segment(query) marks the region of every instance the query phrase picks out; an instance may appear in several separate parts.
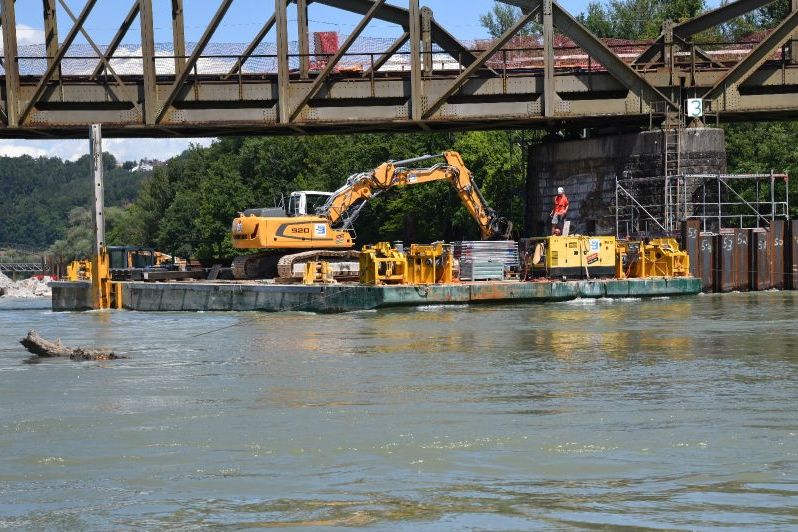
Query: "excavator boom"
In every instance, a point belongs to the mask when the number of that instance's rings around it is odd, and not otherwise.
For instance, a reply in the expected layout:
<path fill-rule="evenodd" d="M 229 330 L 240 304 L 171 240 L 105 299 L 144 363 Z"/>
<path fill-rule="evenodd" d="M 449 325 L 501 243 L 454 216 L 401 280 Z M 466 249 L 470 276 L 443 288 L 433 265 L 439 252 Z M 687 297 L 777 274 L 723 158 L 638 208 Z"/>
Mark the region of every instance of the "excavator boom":
<path fill-rule="evenodd" d="M 482 239 L 509 239 L 512 228 L 512 222 L 498 216 L 487 204 L 470 172 L 458 152 L 448 151 L 438 155 L 428 155 L 408 160 L 384 163 L 371 172 L 356 174 L 350 177 L 347 184 L 334 193 L 325 205 L 319 210 L 319 214 L 328 218 L 333 227 L 351 228 L 354 221 L 367 201 L 385 191 L 393 188 L 445 180 L 451 183 L 469 213 L 479 226 Z M 442 157 L 446 162 L 426 168 L 409 168 L 408 165 Z"/>

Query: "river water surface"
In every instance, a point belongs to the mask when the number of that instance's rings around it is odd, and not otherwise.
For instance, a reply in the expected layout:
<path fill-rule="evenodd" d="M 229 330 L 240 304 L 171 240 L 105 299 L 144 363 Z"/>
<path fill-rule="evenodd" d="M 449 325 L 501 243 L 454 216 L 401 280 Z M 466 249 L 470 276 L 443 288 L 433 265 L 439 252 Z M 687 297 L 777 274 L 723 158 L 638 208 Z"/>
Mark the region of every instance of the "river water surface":
<path fill-rule="evenodd" d="M 488 530 L 641 527 L 676 529 L 785 529 L 798 527 L 798 301 L 797 293 L 766 293 L 635 301 L 578 301 L 566 304 L 418 308 L 337 315 L 216 313 L 51 313 L 39 303 L 3 300 L 0 304 L 0 528 L 91 530 L 298 527 L 313 529 L 341 526 L 402 530 Z M 112 362 L 31 361 L 17 342 L 31 328 L 72 345 L 107 346 L 131 358 Z"/>

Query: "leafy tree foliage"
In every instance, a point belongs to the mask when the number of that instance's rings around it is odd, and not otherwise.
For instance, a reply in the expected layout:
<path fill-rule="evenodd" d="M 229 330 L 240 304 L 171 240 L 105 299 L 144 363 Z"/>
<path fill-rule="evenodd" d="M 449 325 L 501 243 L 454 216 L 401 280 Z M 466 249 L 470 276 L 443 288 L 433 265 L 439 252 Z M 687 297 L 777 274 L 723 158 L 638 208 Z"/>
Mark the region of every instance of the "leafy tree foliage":
<path fill-rule="evenodd" d="M 522 12 L 520 8 L 512 6 L 496 1 L 491 11 L 480 16 L 480 24 L 487 30 L 491 37 L 498 38 L 522 17 Z M 518 35 L 531 35 L 539 32 L 539 25 L 533 22 L 527 25 L 519 31 Z"/>
<path fill-rule="evenodd" d="M 33 246 L 44 248 L 66 237 L 68 221 L 72 210 L 77 207 L 90 209 L 93 201 L 90 159 L 88 155 L 73 162 L 55 158 L 22 156 L 18 157 L 0 157 L 0 242 L 22 243 Z M 117 167 L 115 157 L 104 153 L 105 189 L 106 206 L 120 206 L 130 203 L 136 198 L 139 184 L 149 174 L 144 172 L 130 172 Z"/>
<path fill-rule="evenodd" d="M 655 38 L 660 34 L 663 22 L 668 19 L 678 21 L 691 18 L 701 13 L 706 7 L 704 0 L 612 0 L 608 2 L 601 2 L 593 1 L 588 4 L 586 11 L 579 16 L 580 21 L 597 36 L 603 38 L 611 37 L 634 40 Z"/>

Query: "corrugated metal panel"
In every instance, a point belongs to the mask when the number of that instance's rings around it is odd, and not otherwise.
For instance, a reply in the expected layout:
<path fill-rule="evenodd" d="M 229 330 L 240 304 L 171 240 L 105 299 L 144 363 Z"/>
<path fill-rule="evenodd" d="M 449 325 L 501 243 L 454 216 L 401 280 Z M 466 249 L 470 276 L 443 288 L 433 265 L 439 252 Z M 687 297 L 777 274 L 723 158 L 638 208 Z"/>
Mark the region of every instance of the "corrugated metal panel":
<path fill-rule="evenodd" d="M 700 232 L 701 224 L 700 220 L 695 219 L 682 222 L 682 242 L 681 240 L 682 249 L 686 250 L 690 259 L 690 273 L 693 277 L 700 278 L 701 276 L 700 268 L 699 245 L 698 240 Z"/>
<path fill-rule="evenodd" d="M 735 229 L 735 247 L 734 251 L 735 259 L 734 290 L 744 292 L 749 290 L 750 283 L 749 276 L 749 230 L 745 229 Z"/>
<path fill-rule="evenodd" d="M 723 293 L 730 292 L 735 290 L 735 265 L 734 261 L 735 257 L 734 249 L 735 239 L 735 234 L 734 230 L 723 229 L 715 238 L 715 247 L 714 251 L 716 263 L 715 282 L 715 291 Z"/>
<path fill-rule="evenodd" d="M 519 259 L 518 244 L 514 241 L 463 241 L 454 243 L 454 253 L 460 264 L 460 278 L 464 280 L 500 280 L 504 278 L 504 272 L 509 269 L 517 269 L 520 263 Z"/>
<path fill-rule="evenodd" d="M 798 220 L 792 220 L 789 225 L 789 234 L 787 250 L 787 273 L 788 287 L 793 290 L 798 289 Z"/>
<path fill-rule="evenodd" d="M 786 229 L 786 222 L 783 220 L 776 220 L 771 223 L 770 231 L 771 267 L 771 277 L 772 287 L 781 290 L 785 289 L 785 258 L 786 260 L 785 241 L 787 240 Z"/>
<path fill-rule="evenodd" d="M 700 278 L 702 278 L 703 292 L 712 292 L 714 288 L 714 272 L 715 266 L 713 241 L 716 235 L 709 233 L 701 233 L 698 237 Z"/>
<path fill-rule="evenodd" d="M 771 270 L 770 235 L 763 229 L 752 229 L 749 234 L 750 250 L 750 288 L 754 291 L 759 291 L 768 290 L 772 287 L 771 278 Z"/>

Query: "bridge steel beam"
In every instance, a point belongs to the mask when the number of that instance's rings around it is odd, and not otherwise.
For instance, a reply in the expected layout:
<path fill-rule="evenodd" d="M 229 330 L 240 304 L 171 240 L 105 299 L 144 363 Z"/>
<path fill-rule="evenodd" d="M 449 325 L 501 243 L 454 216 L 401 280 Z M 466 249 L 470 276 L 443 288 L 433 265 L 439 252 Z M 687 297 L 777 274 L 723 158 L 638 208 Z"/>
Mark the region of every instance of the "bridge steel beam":
<path fill-rule="evenodd" d="M 48 66 L 53 61 L 58 49 L 58 34 L 57 23 L 56 0 L 42 0 L 43 8 L 43 15 L 45 35 L 45 44 Z M 58 80 L 60 77 L 60 72 L 56 71 L 53 75 L 53 80 Z"/>
<path fill-rule="evenodd" d="M 172 11 L 171 9 L 172 19 L 173 49 L 175 68 L 175 74 L 176 78 L 181 73 L 185 66 L 186 57 L 185 29 L 183 0 L 172 0 Z"/>
<path fill-rule="evenodd" d="M 385 0 L 376 0 L 371 8 L 364 16 L 335 54 L 328 61 L 325 67 L 313 81 L 310 88 L 307 93 L 303 96 L 290 115 L 289 121 L 295 120 L 309 102 L 318 92 L 333 70 L 340 60 L 360 35 L 368 24 L 374 17 L 375 12 L 384 4 Z"/>
<path fill-rule="evenodd" d="M 190 73 L 227 12 L 229 8 L 232 4 L 233 0 L 222 0 L 221 4 L 206 28 L 196 46 L 192 52 L 191 56 L 176 79 L 165 101 L 163 106 L 156 119 L 156 123 L 160 123 L 169 111 L 183 87 Z"/>
<path fill-rule="evenodd" d="M 158 109 L 157 74 L 155 60 L 154 23 L 152 5 L 152 0 L 138 0 L 137 4 L 139 8 L 142 46 L 142 63 L 143 73 L 142 77 L 143 87 L 143 118 L 146 125 L 154 125 L 156 121 L 156 114 Z"/>
<path fill-rule="evenodd" d="M 420 45 L 421 37 L 421 25 L 419 0 L 409 0 L 409 7 L 408 14 L 409 18 L 410 52 L 411 71 L 410 78 L 410 116 L 413 121 L 420 121 L 423 117 L 423 91 L 424 87 L 422 78 L 421 57 L 421 49 Z"/>
<path fill-rule="evenodd" d="M 140 9 L 140 0 L 134 0 L 132 6 L 115 35 L 106 49 L 91 76 L 90 79 L 96 79 L 102 72 L 106 63 L 110 62 L 111 59 L 129 30 L 139 13 Z"/>
<path fill-rule="evenodd" d="M 798 64 L 798 36 L 794 36 L 790 44 L 790 59 L 793 64 Z M 798 11 L 798 0 L 791 0 L 791 7 L 793 12 Z"/>
<path fill-rule="evenodd" d="M 279 123 L 288 123 L 290 120 L 290 74 L 288 58 L 288 29 L 287 6 L 285 0 L 275 0 L 275 13 L 277 29 L 277 59 L 278 65 L 277 86 L 278 102 L 277 100 L 278 116 Z"/>
<path fill-rule="evenodd" d="M 310 50 L 309 43 L 308 4 L 308 0 L 296 0 L 297 10 L 297 26 L 298 44 L 300 79 L 307 79 L 309 75 L 309 54 Z"/>
<path fill-rule="evenodd" d="M 476 61 L 464 69 L 437 100 L 430 105 L 423 114 L 423 118 L 428 119 L 438 111 L 446 102 L 463 84 L 466 80 L 525 26 L 539 13 L 541 7 L 538 2 L 538 5 L 528 11 L 485 50 L 477 57 Z M 551 58 L 546 58 L 546 64 L 552 64 Z"/>
<path fill-rule="evenodd" d="M 19 114 L 19 122 L 24 123 L 40 98 L 44 92 L 56 69 L 60 67 L 61 61 L 76 37 L 98 0 L 87 0 L 85 5 L 66 37 L 54 56 L 54 60 L 48 67 L 44 75 L 39 81 L 34 91 L 32 96 L 24 110 Z M 10 33 L 7 25 L 4 25 L 4 33 Z M 13 0 L 10 2 L 13 6 Z"/>
<path fill-rule="evenodd" d="M 17 44 L 15 9 L 14 0 L 1 0 L 2 11 L 0 15 L 0 24 L 2 28 L 4 49 L 5 91 L 6 91 L 4 117 L 9 127 L 17 127 L 19 122 L 18 103 L 19 91 L 19 72 L 17 60 L 18 51 Z"/>
<path fill-rule="evenodd" d="M 714 100 L 725 94 L 729 90 L 737 91 L 738 86 L 746 81 L 754 72 L 762 66 L 765 61 L 788 42 L 795 34 L 798 27 L 798 11 L 794 11 L 786 18 L 741 61 L 717 81 L 714 86 L 703 95 L 703 99 Z"/>

